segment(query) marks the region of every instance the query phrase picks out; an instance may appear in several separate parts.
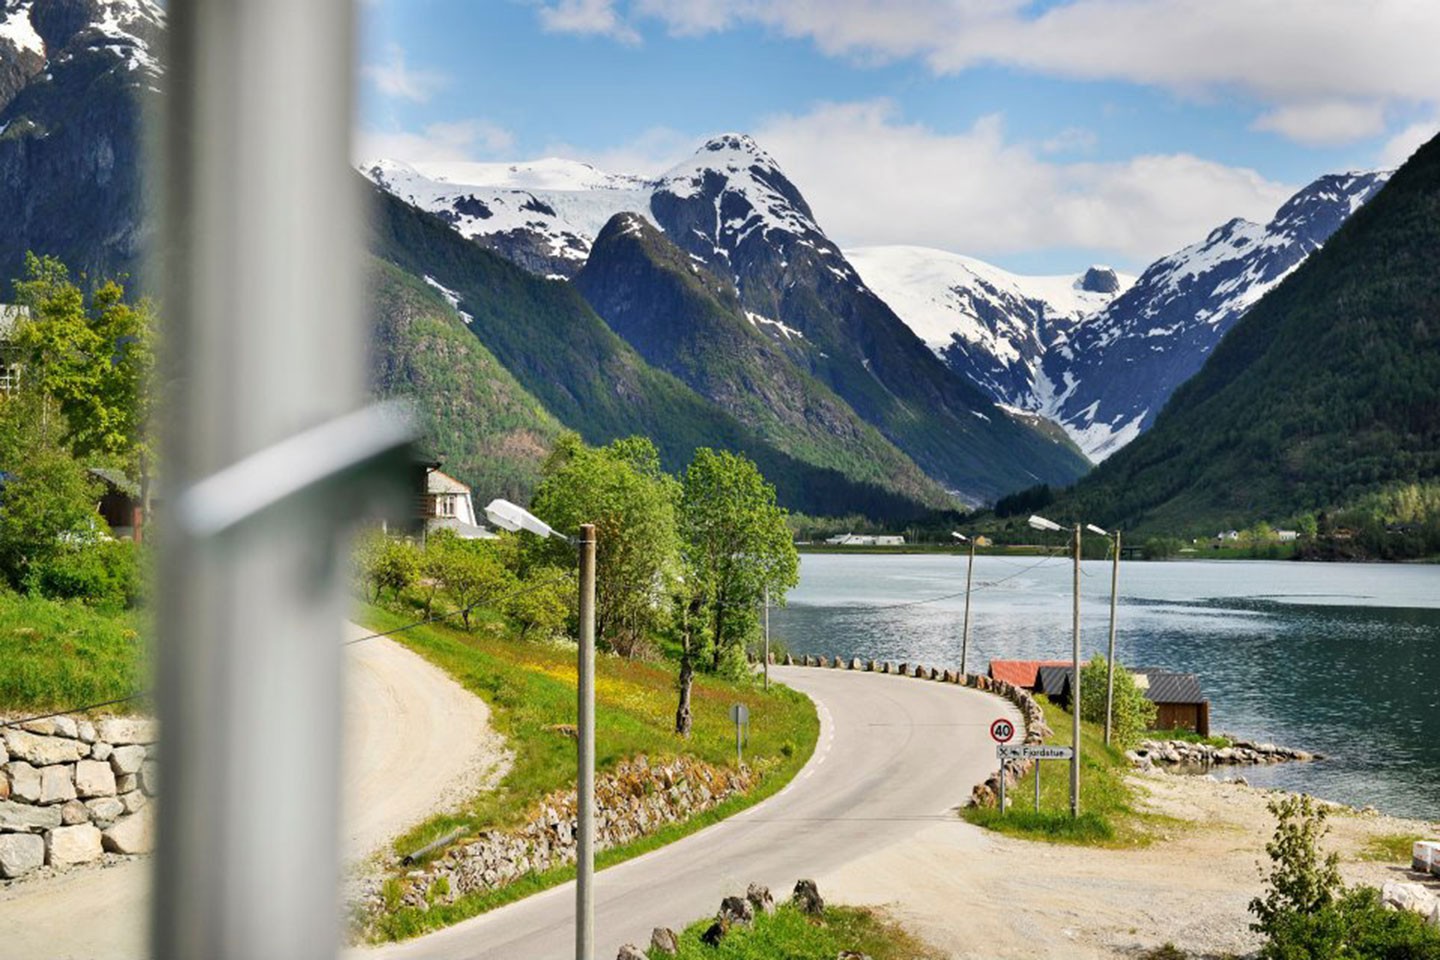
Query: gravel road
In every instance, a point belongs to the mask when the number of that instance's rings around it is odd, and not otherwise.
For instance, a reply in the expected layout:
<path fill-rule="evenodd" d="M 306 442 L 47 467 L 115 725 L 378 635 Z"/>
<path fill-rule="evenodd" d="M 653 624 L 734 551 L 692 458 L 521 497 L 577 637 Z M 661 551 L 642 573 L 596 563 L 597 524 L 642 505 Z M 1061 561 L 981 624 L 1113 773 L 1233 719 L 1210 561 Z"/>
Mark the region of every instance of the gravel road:
<path fill-rule="evenodd" d="M 392 640 L 378 639 L 347 646 L 346 761 L 342 779 L 344 849 L 352 862 L 359 861 L 432 812 L 448 807 L 496 780 L 510 760 L 498 736 L 490 729 L 488 707 L 440 670 Z M 150 859 L 121 860 L 0 886 L 0 960 L 139 960 L 146 955 L 144 933 L 149 894 Z M 360 627 L 347 626 L 347 636 L 363 635 Z"/>

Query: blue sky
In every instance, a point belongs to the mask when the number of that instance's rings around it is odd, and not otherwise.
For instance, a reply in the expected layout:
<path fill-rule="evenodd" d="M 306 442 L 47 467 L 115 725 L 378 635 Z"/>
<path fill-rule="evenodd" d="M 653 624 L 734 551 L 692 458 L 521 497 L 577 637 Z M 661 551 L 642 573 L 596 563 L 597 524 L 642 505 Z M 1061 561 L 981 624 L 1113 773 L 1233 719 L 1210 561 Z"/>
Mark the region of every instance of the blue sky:
<path fill-rule="evenodd" d="M 372 0 L 362 6 L 361 158 L 517 160 L 556 155 L 586 160 L 613 172 L 659 173 L 717 132 L 751 132 L 796 182 L 826 229 L 843 245 L 914 243 L 970 254 L 1025 272 L 1066 272 L 1100 261 L 1135 270 L 1235 215 L 1263 219 L 1293 190 L 1324 172 L 1395 164 L 1437 127 L 1440 70 L 1423 40 L 1440 35 L 1439 5 L 1375 0 L 1370 17 L 1322 16 L 1301 0 L 1069 0 L 1039 4 L 1015 0 Z"/>

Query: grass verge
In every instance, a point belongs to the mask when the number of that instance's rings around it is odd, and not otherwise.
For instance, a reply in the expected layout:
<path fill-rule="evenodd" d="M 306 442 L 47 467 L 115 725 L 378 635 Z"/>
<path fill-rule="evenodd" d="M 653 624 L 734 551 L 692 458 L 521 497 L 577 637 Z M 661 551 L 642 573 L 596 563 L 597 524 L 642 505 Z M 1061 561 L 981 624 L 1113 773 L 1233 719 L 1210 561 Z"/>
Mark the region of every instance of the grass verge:
<path fill-rule="evenodd" d="M 733 927 L 716 948 L 703 944 L 701 936 L 714 920 L 705 919 L 692 924 L 681 935 L 677 960 L 810 960 L 835 957 L 843 951 L 852 951 L 877 960 L 939 960 L 944 955 L 931 948 L 879 912 L 867 908 L 827 907 L 820 918 L 807 916 L 788 904 L 783 904 L 771 915 L 759 914 L 751 927 Z M 652 960 L 660 960 L 667 956 L 651 950 L 647 955 Z"/>
<path fill-rule="evenodd" d="M 1359 851 L 1357 859 L 1365 861 L 1409 864 L 1411 862 L 1413 843 L 1420 838 L 1409 834 L 1386 834 L 1369 837 L 1364 848 Z"/>
<path fill-rule="evenodd" d="M 0 713 L 30 713 L 67 708 L 126 697 L 148 686 L 146 625 L 143 613 L 136 611 L 105 612 L 74 601 L 57 601 L 0 592 L 0 708 Z"/>
<path fill-rule="evenodd" d="M 1173 740 L 1210 746 L 1219 749 L 1223 749 L 1233 746 L 1233 742 L 1229 738 L 1222 736 L 1202 736 L 1194 731 L 1182 728 L 1147 731 L 1144 735 L 1144 739 L 1158 741 Z"/>
<path fill-rule="evenodd" d="M 1080 817 L 1072 818 L 1069 808 L 1069 761 L 1046 761 L 1037 766 L 1041 782 L 1039 811 L 1034 804 L 1035 769 L 1007 793 L 1012 806 L 1003 816 L 998 808 L 966 808 L 962 815 L 971 823 L 1017 837 L 1077 845 L 1123 847 L 1146 845 L 1150 839 L 1149 827 L 1161 819 L 1136 809 L 1134 791 L 1125 780 L 1130 768 L 1122 750 L 1105 746 L 1102 727 L 1082 722 L 1081 737 Z M 1072 715 L 1040 697 L 1035 698 L 1045 712 L 1045 722 L 1054 732 L 1048 745 L 1071 746 Z"/>
<path fill-rule="evenodd" d="M 780 685 L 765 693 L 753 682 L 697 676 L 692 693 L 693 731 L 687 740 L 672 732 L 677 698 L 675 665 L 668 662 L 641 662 L 600 655 L 596 667 L 596 765 L 602 773 L 624 759 L 643 753 L 658 761 L 684 754 L 718 765 L 735 764 L 735 732 L 727 714 L 731 703 L 745 703 L 751 713 L 745 763 L 763 774 L 759 785 L 747 795 L 735 797 L 696 817 L 598 855 L 599 867 L 635 857 L 715 823 L 777 792 L 798 772 L 812 753 L 820 726 L 811 700 Z M 542 797 L 573 785 L 575 772 L 576 668 L 574 645 L 538 644 L 515 639 L 499 617 L 481 617 L 471 634 L 441 624 L 417 628 L 394 637 L 444 670 L 491 706 L 491 722 L 515 756 L 510 770 L 495 789 L 481 794 L 458 812 L 434 817 L 397 839 L 393 849 L 403 855 L 459 827 L 471 832 L 521 825 Z M 573 878 L 573 866 L 530 875 L 502 889 L 470 895 L 423 910 L 395 906 L 369 925 L 372 939 L 403 939 L 446 926 Z M 407 621 L 403 616 L 374 606 L 363 609 L 360 621 L 374 630 L 391 629 Z"/>

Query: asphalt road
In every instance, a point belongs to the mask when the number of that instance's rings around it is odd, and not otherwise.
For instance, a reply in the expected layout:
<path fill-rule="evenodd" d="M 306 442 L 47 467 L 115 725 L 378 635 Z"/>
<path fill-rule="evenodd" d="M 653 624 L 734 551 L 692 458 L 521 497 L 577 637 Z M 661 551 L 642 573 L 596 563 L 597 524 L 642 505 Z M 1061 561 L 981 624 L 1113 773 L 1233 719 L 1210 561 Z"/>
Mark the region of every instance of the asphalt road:
<path fill-rule="evenodd" d="M 996 765 L 988 724 L 1001 715 L 1020 723 L 1018 711 L 1000 698 L 951 684 L 887 675 L 813 668 L 773 668 L 771 676 L 813 697 L 820 711 L 821 731 L 816 753 L 787 789 L 752 809 L 665 848 L 598 873 L 595 884 L 596 960 L 610 960 L 624 942 L 646 947 L 655 926 L 680 927 L 715 912 L 723 896 L 742 893 L 749 882 L 764 883 L 781 899 L 799 878 L 822 875 L 946 821 Z M 567 884 L 415 941 L 352 952 L 352 960 L 486 960 L 564 960 L 574 955 L 574 884 Z"/>

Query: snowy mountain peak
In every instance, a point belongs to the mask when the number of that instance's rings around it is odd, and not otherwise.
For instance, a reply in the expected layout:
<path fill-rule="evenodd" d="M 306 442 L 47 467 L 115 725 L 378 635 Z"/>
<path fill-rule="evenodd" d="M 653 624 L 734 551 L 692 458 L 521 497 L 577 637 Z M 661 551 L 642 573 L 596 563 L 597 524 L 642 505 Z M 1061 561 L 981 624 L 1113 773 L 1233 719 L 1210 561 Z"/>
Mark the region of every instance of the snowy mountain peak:
<path fill-rule="evenodd" d="M 0 52 L 6 51 L 8 47 L 17 56 L 28 54 L 41 57 L 45 57 L 45 44 L 32 19 L 33 0 L 6 0 L 0 7 Z"/>

